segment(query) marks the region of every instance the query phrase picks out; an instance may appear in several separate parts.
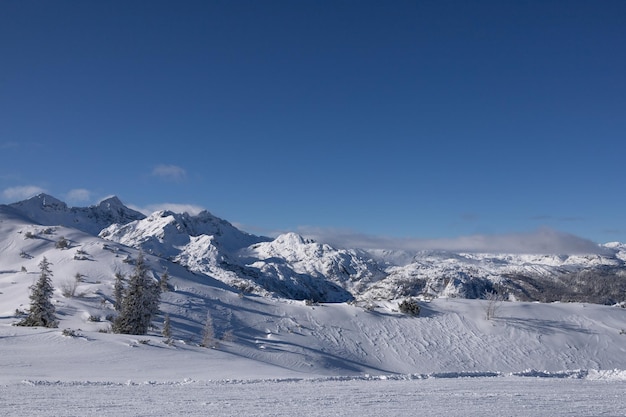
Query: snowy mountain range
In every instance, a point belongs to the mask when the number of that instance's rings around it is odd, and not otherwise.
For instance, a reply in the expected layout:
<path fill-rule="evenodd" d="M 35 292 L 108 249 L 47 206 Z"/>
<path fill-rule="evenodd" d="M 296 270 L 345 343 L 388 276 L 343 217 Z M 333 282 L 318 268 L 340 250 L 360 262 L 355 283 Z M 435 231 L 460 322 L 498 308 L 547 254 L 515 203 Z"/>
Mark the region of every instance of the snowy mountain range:
<path fill-rule="evenodd" d="M 87 208 L 71 208 L 50 196 L 40 195 L 29 200 L 0 207 L 0 383 L 17 393 L 27 385 L 40 387 L 53 381 L 84 387 L 140 381 L 195 381 L 244 379 L 343 378 L 368 378 L 372 375 L 398 380 L 459 377 L 542 376 L 625 379 L 626 308 L 620 308 L 624 300 L 624 244 L 605 244 L 602 254 L 542 255 L 455 253 L 435 251 L 413 253 L 336 248 L 289 232 L 274 238 L 250 235 L 205 211 L 195 216 L 163 211 L 146 216 L 125 207 L 115 197 Z M 110 333 L 114 311 L 115 274 L 130 275 L 142 251 L 152 280 L 162 281 L 167 272 L 168 291 L 161 293 L 160 311 L 146 336 Z M 44 256 L 50 262 L 58 329 L 14 327 L 29 307 L 29 291 L 39 274 L 38 265 Z M 398 308 L 406 297 L 416 297 L 422 310 L 417 318 L 404 313 Z M 587 301 L 579 303 L 535 303 L 522 300 L 557 298 L 585 296 Z M 210 316 L 214 341 L 212 350 L 200 345 Z M 166 315 L 171 318 L 173 344 L 165 344 L 161 333 Z M 480 299 L 485 291 L 496 291 L 515 303 Z M 600 304 L 588 304 L 594 294 Z"/>
<path fill-rule="evenodd" d="M 623 302 L 626 291 L 626 245 L 619 243 L 602 244 L 600 252 L 592 254 L 505 254 L 457 253 L 441 251 L 421 251 L 412 253 L 390 250 L 367 251 L 358 249 L 337 248 L 305 238 L 295 233 L 288 233 L 272 238 L 249 234 L 206 211 L 193 215 L 161 210 L 146 216 L 123 205 L 117 197 L 111 197 L 92 207 L 72 208 L 52 196 L 41 194 L 28 200 L 0 207 L 0 214 L 20 216 L 24 221 L 33 225 L 68 227 L 171 261 L 194 273 L 208 276 L 242 292 L 290 299 L 329 302 L 388 300 L 414 296 L 433 298 L 440 297 L 483 298 L 486 293 L 497 293 L 506 299 L 528 301 L 579 301 L 609 304 Z"/>

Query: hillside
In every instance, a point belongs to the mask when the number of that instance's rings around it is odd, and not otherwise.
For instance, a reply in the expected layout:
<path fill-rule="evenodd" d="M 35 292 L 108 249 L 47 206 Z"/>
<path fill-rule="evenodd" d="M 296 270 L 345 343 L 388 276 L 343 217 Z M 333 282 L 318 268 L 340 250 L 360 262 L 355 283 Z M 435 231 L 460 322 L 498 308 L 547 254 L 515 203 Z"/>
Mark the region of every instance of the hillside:
<path fill-rule="evenodd" d="M 610 245 L 613 255 L 532 256 L 528 255 L 420 254 L 406 265 L 382 266 L 362 251 L 337 249 L 289 233 L 270 240 L 246 234 L 204 213 L 198 219 L 164 212 L 128 222 L 125 226 L 111 226 L 99 236 L 116 236 L 120 243 L 55 222 L 52 215 L 41 225 L 16 205 L 0 207 L 0 334 L 2 383 L 27 380 L 105 381 L 184 379 L 258 378 L 347 375 L 398 375 L 444 373 L 522 372 L 529 369 L 551 372 L 580 369 L 626 369 L 626 309 L 615 306 L 579 303 L 498 302 L 489 321 L 485 315 L 490 301 L 462 298 L 453 282 L 435 292 L 422 292 L 421 313 L 418 318 L 399 313 L 398 304 L 404 297 L 382 297 L 401 279 L 416 279 L 438 268 L 446 275 L 472 267 L 492 271 L 494 283 L 506 279 L 493 271 L 517 271 L 519 265 L 551 278 L 553 271 L 581 274 L 582 266 L 620 272 L 623 265 L 623 246 Z M 139 251 L 134 245 L 143 248 L 153 279 L 158 280 L 168 271 L 169 291 L 162 294 L 161 313 L 148 336 L 106 334 L 113 314 L 113 283 L 115 273 L 130 274 Z M 55 306 L 60 323 L 58 329 L 12 327 L 29 304 L 29 287 L 38 276 L 38 264 L 44 256 L 52 263 Z M 199 346 L 207 314 L 213 319 L 214 349 Z M 164 345 L 160 332 L 165 312 L 172 318 L 174 346 Z M 310 303 L 311 293 L 346 303 Z M 69 291 L 78 273 L 82 277 L 71 295 Z M 70 244 L 64 248 L 56 247 L 62 237 Z M 257 286 L 258 291 L 241 287 L 248 282 Z M 61 206 L 60 218 L 65 219 L 68 211 Z M 74 336 L 63 336 L 63 329 L 71 330 Z M 135 235 L 134 241 L 120 242 Z"/>

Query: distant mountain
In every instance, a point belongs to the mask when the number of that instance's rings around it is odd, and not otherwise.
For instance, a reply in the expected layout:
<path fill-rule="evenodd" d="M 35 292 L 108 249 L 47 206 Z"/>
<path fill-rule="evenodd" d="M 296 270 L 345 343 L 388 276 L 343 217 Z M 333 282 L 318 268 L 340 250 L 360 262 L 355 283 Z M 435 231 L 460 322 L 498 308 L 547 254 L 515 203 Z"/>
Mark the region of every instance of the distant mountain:
<path fill-rule="evenodd" d="M 100 237 L 133 247 L 140 248 L 149 253 L 168 258 L 196 272 L 213 276 L 241 290 L 296 299 L 311 299 L 317 301 L 346 301 L 354 298 L 347 288 L 368 280 L 376 272 L 381 278 L 383 274 L 373 260 L 360 258 L 355 251 L 339 250 L 307 240 L 292 233 L 274 239 L 252 235 L 241 231 L 228 222 L 205 211 L 195 216 L 164 211 L 159 211 L 146 218 L 123 225 L 112 225 L 100 232 Z"/>
<path fill-rule="evenodd" d="M 43 193 L 29 199 L 8 205 L 13 210 L 36 223 L 42 225 L 60 225 L 80 230 L 96 236 L 102 229 L 113 224 L 122 224 L 145 218 L 143 214 L 127 207 L 115 196 L 105 199 L 95 206 L 85 207 L 74 207 L 70 208 L 63 202 L 49 195 Z"/>
<path fill-rule="evenodd" d="M 456 253 L 441 251 L 419 251 L 406 265 L 393 265 L 386 268 L 387 277 L 369 288 L 361 295 L 366 298 L 391 299 L 419 295 L 434 298 L 442 296 L 468 298 L 483 298 L 486 293 L 496 292 L 506 299 L 529 301 L 581 301 L 610 304 L 624 301 L 626 292 L 626 252 L 621 244 L 605 245 L 605 254 L 573 255 L 486 254 L 476 253 Z"/>
<path fill-rule="evenodd" d="M 118 198 L 112 197 L 88 208 L 68 208 L 66 204 L 48 195 L 41 194 L 28 200 L 0 207 L 0 211 L 5 217 L 40 225 L 65 226 L 171 261 L 199 275 L 216 279 L 241 292 L 281 298 L 327 302 L 386 300 L 414 297 L 434 298 L 439 297 L 482 298 L 488 293 L 496 293 L 505 299 L 531 301 L 578 301 L 612 304 L 626 301 L 626 245 L 617 242 L 603 245 L 598 254 L 552 255 L 459 253 L 442 251 L 425 251 L 413 252 L 388 250 L 368 251 L 358 249 L 338 248 L 311 240 L 294 233 L 288 233 L 272 238 L 253 235 L 239 230 L 229 222 L 204 211 L 196 215 L 159 210 L 148 217 L 123 205 Z"/>

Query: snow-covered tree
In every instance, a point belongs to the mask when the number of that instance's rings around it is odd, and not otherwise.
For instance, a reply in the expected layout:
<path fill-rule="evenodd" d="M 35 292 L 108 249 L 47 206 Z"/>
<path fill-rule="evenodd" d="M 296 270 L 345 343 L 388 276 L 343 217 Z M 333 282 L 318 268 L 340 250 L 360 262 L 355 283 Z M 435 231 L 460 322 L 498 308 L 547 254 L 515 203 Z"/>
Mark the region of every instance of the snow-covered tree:
<path fill-rule="evenodd" d="M 62 237 L 61 236 L 57 242 L 56 241 L 55 247 L 59 249 L 67 249 L 70 245 L 68 240 L 63 236 Z"/>
<path fill-rule="evenodd" d="M 215 333 L 213 323 L 212 317 L 210 313 L 211 312 L 207 312 L 202 335 L 202 341 L 199 346 L 206 347 L 216 347 Z"/>
<path fill-rule="evenodd" d="M 119 271 L 115 275 L 114 290 L 114 294 L 115 302 L 114 307 L 116 311 L 121 311 L 121 308 L 124 295 L 124 276 Z"/>
<path fill-rule="evenodd" d="M 123 293 L 123 297 L 119 316 L 114 321 L 112 328 L 113 332 L 117 333 L 142 335 L 147 333 L 152 319 L 158 312 L 160 293 L 159 285 L 152 279 L 148 275 L 148 271 L 143 254 L 140 252 L 135 264 L 135 270 L 128 280 L 128 284 Z"/>
<path fill-rule="evenodd" d="M 55 307 L 51 300 L 54 290 L 51 280 L 52 273 L 50 269 L 50 264 L 45 256 L 39 264 L 40 274 L 38 281 L 34 285 L 30 287 L 31 291 L 30 297 L 31 303 L 28 316 L 17 324 L 21 326 L 34 326 L 57 327 L 58 323 L 55 316 Z"/>
<path fill-rule="evenodd" d="M 169 278 L 169 274 L 166 269 L 166 271 L 162 274 L 160 281 L 160 288 L 161 292 L 167 292 L 169 291 L 168 284 Z"/>
<path fill-rule="evenodd" d="M 165 339 L 165 343 L 169 345 L 173 344 L 171 329 L 171 325 L 170 318 L 169 314 L 166 314 L 164 320 L 163 328 L 162 331 L 162 335 Z"/>

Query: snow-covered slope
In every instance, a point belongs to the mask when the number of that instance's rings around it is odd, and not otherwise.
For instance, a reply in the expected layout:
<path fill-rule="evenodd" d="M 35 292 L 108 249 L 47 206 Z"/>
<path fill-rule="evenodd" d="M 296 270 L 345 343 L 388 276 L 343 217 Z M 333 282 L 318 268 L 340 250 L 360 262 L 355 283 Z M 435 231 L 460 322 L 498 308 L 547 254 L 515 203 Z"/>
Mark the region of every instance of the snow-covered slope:
<path fill-rule="evenodd" d="M 71 228 L 36 224 L 10 206 L 0 209 L 0 324 L 0 383 L 13 383 L 25 380 L 72 381 L 183 380 L 187 378 L 197 380 L 348 375 L 396 375 L 441 373 L 486 375 L 493 372 L 558 371 L 577 369 L 626 369 L 625 340 L 626 308 L 587 304 L 499 302 L 490 321 L 486 316 L 489 301 L 442 298 L 421 302 L 422 313 L 417 318 L 398 312 L 399 299 L 312 305 L 303 301 L 243 294 L 214 275 L 191 271 L 183 265 L 149 253 L 145 254 L 152 278 L 158 280 L 168 271 L 170 291 L 162 293 L 161 312 L 148 336 L 117 335 L 108 333 L 113 315 L 113 285 L 115 272 L 130 274 L 139 250 Z M 292 271 L 315 278 L 316 274 L 340 274 L 345 267 L 349 276 L 376 276 L 376 265 L 356 251 L 338 250 L 292 235 L 285 235 L 272 241 L 259 241 L 236 251 L 237 245 L 229 247 L 244 267 L 262 274 L 263 268 L 253 263 L 287 264 Z M 55 291 L 53 300 L 59 321 L 59 329 L 12 327 L 29 304 L 29 288 L 38 276 L 38 264 L 44 256 L 51 262 Z M 183 247 L 173 260 L 195 247 L 220 249 L 219 239 L 229 235 L 215 232 L 182 239 Z M 199 347 L 208 313 L 212 319 L 215 341 L 215 349 Z M 159 333 L 166 312 L 171 316 L 174 345 L 165 345 Z M 65 249 L 56 247 L 61 235 L 70 243 Z M 82 278 L 72 293 L 68 292 L 77 274 Z M 153 222 L 171 216 L 160 214 Z M 481 266 L 486 259 L 474 259 Z M 214 253 L 216 266 L 220 255 Z M 374 286 L 384 282 L 372 280 Z"/>

